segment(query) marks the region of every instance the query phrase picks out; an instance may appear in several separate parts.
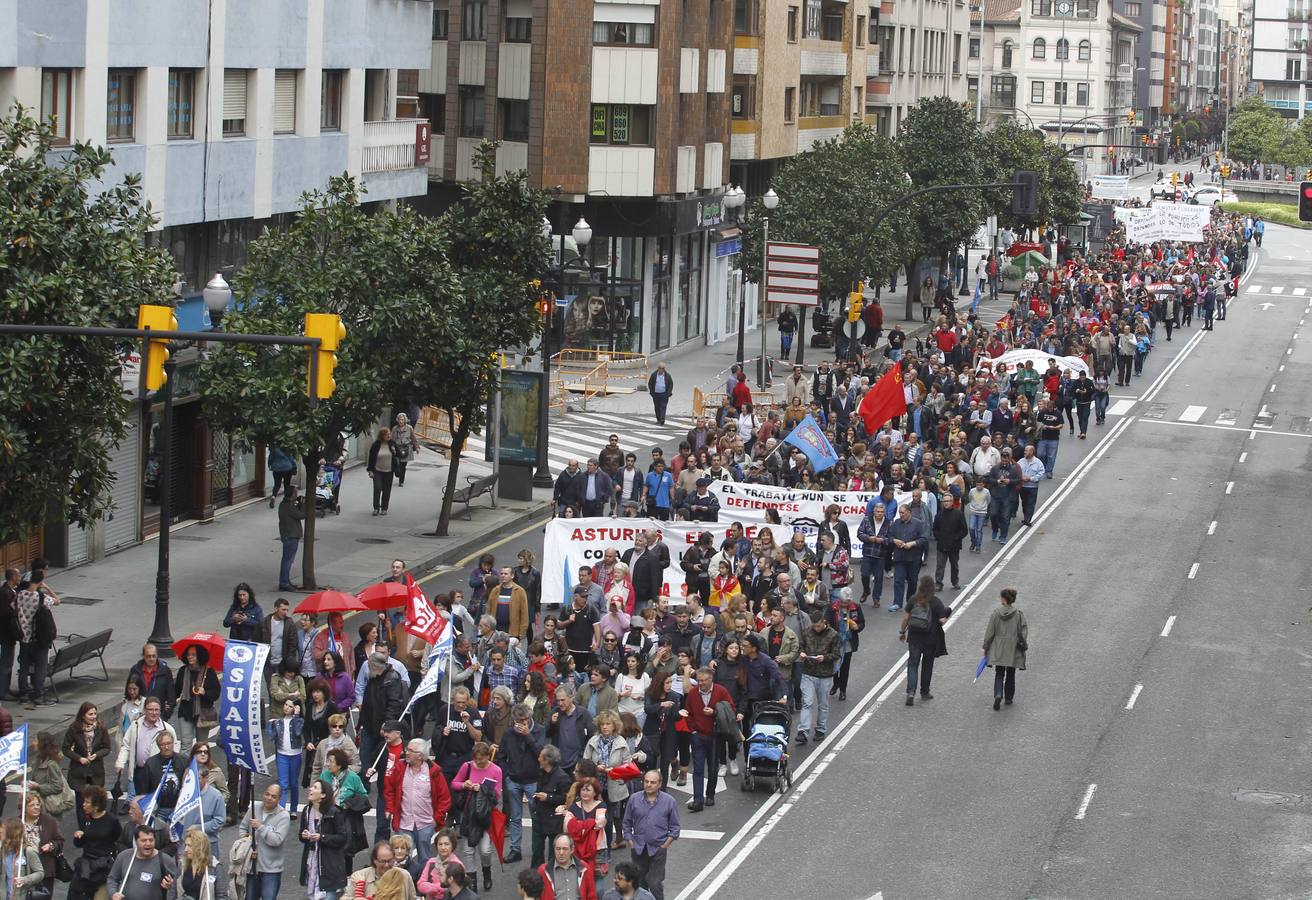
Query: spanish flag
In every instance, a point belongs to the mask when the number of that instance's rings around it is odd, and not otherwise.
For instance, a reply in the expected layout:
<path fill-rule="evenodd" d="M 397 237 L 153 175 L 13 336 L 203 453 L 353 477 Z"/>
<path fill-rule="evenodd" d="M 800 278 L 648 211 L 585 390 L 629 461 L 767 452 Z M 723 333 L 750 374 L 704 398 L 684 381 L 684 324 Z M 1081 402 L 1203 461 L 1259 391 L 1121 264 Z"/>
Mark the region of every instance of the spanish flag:
<path fill-rule="evenodd" d="M 895 364 L 866 394 L 859 405 L 858 412 L 864 423 L 867 434 L 872 436 L 885 423 L 895 417 L 903 415 L 906 411 L 906 404 L 901 367 Z"/>

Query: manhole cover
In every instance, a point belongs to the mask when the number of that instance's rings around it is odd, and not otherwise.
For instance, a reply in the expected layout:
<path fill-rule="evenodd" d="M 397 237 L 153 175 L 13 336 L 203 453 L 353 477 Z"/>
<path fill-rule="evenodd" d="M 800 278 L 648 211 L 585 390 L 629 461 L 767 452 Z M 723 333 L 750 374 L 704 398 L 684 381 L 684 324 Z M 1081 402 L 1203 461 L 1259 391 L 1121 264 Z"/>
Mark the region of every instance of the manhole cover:
<path fill-rule="evenodd" d="M 67 604 L 85 606 L 89 606 L 104 602 L 99 598 L 88 598 L 80 597 L 62 596 L 59 601 L 63 604 Z"/>
<path fill-rule="evenodd" d="M 357 538 L 356 542 L 364 544 L 383 545 L 392 543 L 391 539 L 387 539 L 372 537 L 365 537 L 363 538 Z"/>
<path fill-rule="evenodd" d="M 1268 805 L 1292 806 L 1304 802 L 1305 796 L 1296 794 L 1257 790 L 1240 789 L 1233 792 L 1233 798 L 1239 801 Z"/>

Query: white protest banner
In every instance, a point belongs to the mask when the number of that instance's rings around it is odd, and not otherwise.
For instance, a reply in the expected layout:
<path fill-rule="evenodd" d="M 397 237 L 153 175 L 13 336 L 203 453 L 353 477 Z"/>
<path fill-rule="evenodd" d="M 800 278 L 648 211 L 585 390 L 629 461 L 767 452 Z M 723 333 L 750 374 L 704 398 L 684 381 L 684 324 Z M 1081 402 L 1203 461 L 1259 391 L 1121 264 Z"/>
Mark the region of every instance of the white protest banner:
<path fill-rule="evenodd" d="M 1137 218 L 1140 218 L 1151 213 L 1151 208 L 1145 207 L 1130 207 L 1118 206 L 1113 208 L 1113 215 L 1116 222 L 1123 224 Z"/>
<path fill-rule="evenodd" d="M 1168 203 L 1156 202 L 1144 215 L 1131 218 L 1126 224 L 1126 240 L 1132 243 L 1150 243 L 1156 241 L 1175 241 L 1200 242 L 1204 239 L 1203 229 L 1210 224 L 1211 208 L 1204 206 L 1180 203 Z"/>
<path fill-rule="evenodd" d="M 1126 199 L 1129 194 L 1129 175 L 1103 175 L 1091 177 L 1092 196 L 1096 198 L 1117 200 Z"/>
<path fill-rule="evenodd" d="M 550 520 L 545 531 L 541 602 L 545 605 L 569 603 L 578 580 L 578 568 L 585 566 L 592 567 L 602 562 L 606 548 L 613 548 L 621 552 L 632 547 L 638 534 L 652 528 L 660 532 L 671 554 L 671 565 L 665 570 L 662 595 L 677 598 L 685 596 L 684 573 L 680 564 L 684 552 L 695 544 L 702 531 L 711 530 L 715 536 L 716 549 L 728 533 L 729 523 L 669 522 L 639 518 L 600 518 L 558 519 Z"/>

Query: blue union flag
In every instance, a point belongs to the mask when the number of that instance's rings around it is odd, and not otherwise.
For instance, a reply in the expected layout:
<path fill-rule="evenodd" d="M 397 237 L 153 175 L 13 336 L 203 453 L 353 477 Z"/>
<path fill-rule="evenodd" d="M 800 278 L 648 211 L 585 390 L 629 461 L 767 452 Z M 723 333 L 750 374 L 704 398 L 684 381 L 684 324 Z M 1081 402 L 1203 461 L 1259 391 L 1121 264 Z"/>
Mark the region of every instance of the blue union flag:
<path fill-rule="evenodd" d="M 814 473 L 818 473 L 834 465 L 839 458 L 834 448 L 811 414 L 809 414 L 784 438 L 784 442 L 795 446 L 806 456 L 812 467 Z"/>

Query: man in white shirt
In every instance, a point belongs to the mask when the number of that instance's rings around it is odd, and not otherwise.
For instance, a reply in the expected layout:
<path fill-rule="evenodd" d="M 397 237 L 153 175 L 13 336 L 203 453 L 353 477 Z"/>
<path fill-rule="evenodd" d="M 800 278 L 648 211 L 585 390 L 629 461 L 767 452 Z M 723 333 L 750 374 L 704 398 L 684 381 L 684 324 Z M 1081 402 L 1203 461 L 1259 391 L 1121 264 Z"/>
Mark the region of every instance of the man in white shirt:
<path fill-rule="evenodd" d="M 971 453 L 970 464 L 973 473 L 980 478 L 986 477 L 1001 461 L 1001 456 L 998 450 L 992 446 L 991 437 L 987 435 L 981 437 L 979 446 Z"/>

